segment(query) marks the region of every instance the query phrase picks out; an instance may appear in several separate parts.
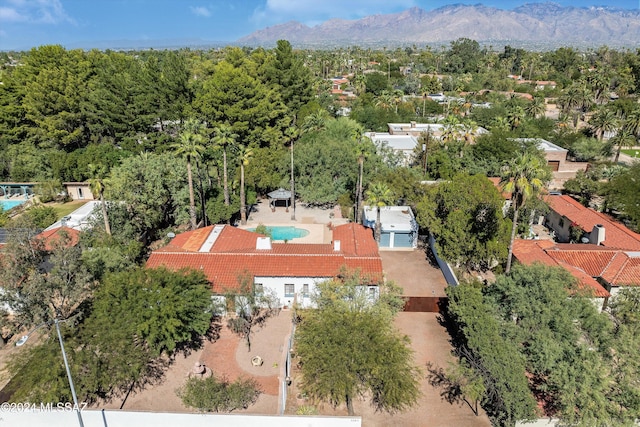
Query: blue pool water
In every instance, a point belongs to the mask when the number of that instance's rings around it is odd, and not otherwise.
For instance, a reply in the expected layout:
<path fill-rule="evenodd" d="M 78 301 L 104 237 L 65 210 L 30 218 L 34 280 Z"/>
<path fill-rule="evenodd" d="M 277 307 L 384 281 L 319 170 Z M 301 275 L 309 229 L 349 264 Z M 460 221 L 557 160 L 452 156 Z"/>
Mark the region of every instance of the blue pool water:
<path fill-rule="evenodd" d="M 8 200 L 0 199 L 0 205 L 4 211 L 7 211 L 25 202 L 25 200 Z"/>
<path fill-rule="evenodd" d="M 271 236 L 272 240 L 286 240 L 288 241 L 297 238 L 305 237 L 309 234 L 308 230 L 297 228 L 293 226 L 268 226 L 266 227 Z M 248 230 L 254 232 L 255 232 L 255 227 Z"/>

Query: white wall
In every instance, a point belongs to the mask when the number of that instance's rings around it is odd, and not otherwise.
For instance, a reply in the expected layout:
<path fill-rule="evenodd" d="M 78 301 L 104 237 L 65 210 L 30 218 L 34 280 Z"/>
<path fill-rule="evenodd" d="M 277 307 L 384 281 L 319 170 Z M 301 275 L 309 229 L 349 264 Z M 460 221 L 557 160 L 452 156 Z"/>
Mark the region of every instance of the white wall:
<path fill-rule="evenodd" d="M 315 291 L 317 283 L 320 283 L 331 279 L 331 277 L 262 277 L 256 276 L 253 283 L 262 284 L 264 289 L 268 289 L 272 290 L 280 301 L 281 305 L 291 307 L 295 299 L 298 304 L 304 307 L 308 307 L 311 303 L 310 297 L 306 297 L 302 295 L 304 283 L 309 285 L 309 295 L 312 295 Z M 294 295 L 290 296 L 285 296 L 285 284 L 294 284 Z"/>
<path fill-rule="evenodd" d="M 317 284 L 333 279 L 330 277 L 265 277 L 255 277 L 254 284 L 262 284 L 264 290 L 271 289 L 280 301 L 280 305 L 291 307 L 295 300 L 300 307 L 313 307 L 311 296 L 316 293 Z M 285 284 L 294 284 L 294 296 L 285 296 Z M 366 286 L 365 292 L 375 293 L 375 300 L 379 295 L 379 290 L 378 286 Z M 307 297 L 303 295 L 303 284 L 309 284 L 309 293 Z"/>
<path fill-rule="evenodd" d="M 301 426 L 316 427 L 359 427 L 363 424 L 360 417 L 285 416 L 233 415 L 178 413 L 139 412 L 110 410 L 108 411 L 86 410 L 81 412 L 85 427 L 120 427 L 143 426 L 166 427 L 184 426 L 195 427 L 207 427 L 214 426 L 237 427 L 257 426 L 266 427 L 297 427 Z M 25 411 L 17 412 L 3 411 L 0 415 L 0 425 L 13 426 L 46 427 L 71 427 L 80 425 L 75 411 L 55 411 Z"/>

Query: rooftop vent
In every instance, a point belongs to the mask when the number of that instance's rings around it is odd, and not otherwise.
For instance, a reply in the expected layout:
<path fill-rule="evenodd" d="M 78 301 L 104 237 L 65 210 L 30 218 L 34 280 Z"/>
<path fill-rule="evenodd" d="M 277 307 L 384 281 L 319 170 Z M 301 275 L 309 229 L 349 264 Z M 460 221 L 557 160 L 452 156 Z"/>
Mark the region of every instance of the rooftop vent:
<path fill-rule="evenodd" d="M 602 224 L 596 224 L 590 234 L 590 241 L 592 244 L 601 245 L 605 240 L 606 239 L 605 228 Z"/>
<path fill-rule="evenodd" d="M 256 249 L 259 250 L 270 250 L 272 249 L 271 240 L 269 237 L 258 237 L 256 241 Z"/>

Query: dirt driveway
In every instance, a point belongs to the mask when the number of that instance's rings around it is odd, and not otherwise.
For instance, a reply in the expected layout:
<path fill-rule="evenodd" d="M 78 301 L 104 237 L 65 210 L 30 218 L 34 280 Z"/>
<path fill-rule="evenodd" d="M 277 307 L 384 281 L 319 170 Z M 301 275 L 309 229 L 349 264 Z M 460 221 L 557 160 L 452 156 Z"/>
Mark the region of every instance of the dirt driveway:
<path fill-rule="evenodd" d="M 443 275 L 440 269 L 429 264 L 424 251 L 416 249 L 412 251 L 380 251 L 384 272 L 386 279 L 391 280 L 403 288 L 403 295 L 408 296 L 425 296 L 446 297 L 445 290 L 447 285 Z"/>
<path fill-rule="evenodd" d="M 450 404 L 440 397 L 440 391 L 431 386 L 425 377 L 421 384 L 422 396 L 414 410 L 395 415 L 375 414 L 367 404 L 359 402 L 355 412 L 363 416 L 363 426 L 385 426 L 389 425 L 408 426 L 450 427 L 448 426 L 481 427 L 492 425 L 487 416 L 482 412 L 477 417 L 466 404 Z M 438 268 L 430 265 L 424 251 L 416 250 L 413 251 L 380 251 L 386 279 L 391 280 L 404 289 L 403 296 L 445 296 L 446 281 Z M 438 321 L 438 313 L 413 313 L 403 312 L 397 316 L 395 323 L 400 332 L 410 337 L 416 364 L 426 371 L 427 362 L 444 368 L 455 359 L 451 356 L 452 347 L 449 342 L 449 336 L 445 328 Z"/>

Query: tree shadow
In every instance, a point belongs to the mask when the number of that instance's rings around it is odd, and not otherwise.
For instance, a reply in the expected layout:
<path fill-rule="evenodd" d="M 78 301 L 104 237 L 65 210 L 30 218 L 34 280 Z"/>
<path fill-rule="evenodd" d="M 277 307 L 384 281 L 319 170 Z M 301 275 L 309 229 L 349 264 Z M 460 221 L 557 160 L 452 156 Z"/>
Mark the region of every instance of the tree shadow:
<path fill-rule="evenodd" d="M 440 397 L 450 404 L 457 404 L 461 405 L 465 402 L 475 415 L 477 417 L 479 413 L 477 401 L 474 405 L 468 401 L 462 389 L 462 384 L 452 379 L 443 368 L 435 365 L 430 362 L 427 362 L 427 373 L 426 377 L 430 385 L 435 388 L 440 390 Z"/>
<path fill-rule="evenodd" d="M 190 339 L 178 344 L 174 356 L 181 353 L 185 358 L 192 354 L 192 352 L 200 350 L 204 347 L 205 342 L 213 343 L 219 339 L 222 328 L 222 317 L 217 315 L 212 317 L 208 330 L 203 335 L 193 332 Z"/>
<path fill-rule="evenodd" d="M 124 386 L 115 391 L 111 398 L 118 398 L 124 395 L 122 402 L 119 409 L 122 410 L 131 393 L 135 393 L 143 390 L 148 386 L 153 386 L 159 384 L 164 380 L 166 371 L 173 361 L 163 358 L 158 358 L 148 362 L 146 366 L 147 373 L 134 381 L 128 386 Z"/>
<path fill-rule="evenodd" d="M 451 381 L 446 372 L 442 367 L 437 366 L 430 362 L 427 362 L 427 374 L 426 376 L 429 383 L 433 388 L 441 389 L 440 394 L 441 398 L 450 404 L 460 404 L 464 399 L 460 385 Z"/>

